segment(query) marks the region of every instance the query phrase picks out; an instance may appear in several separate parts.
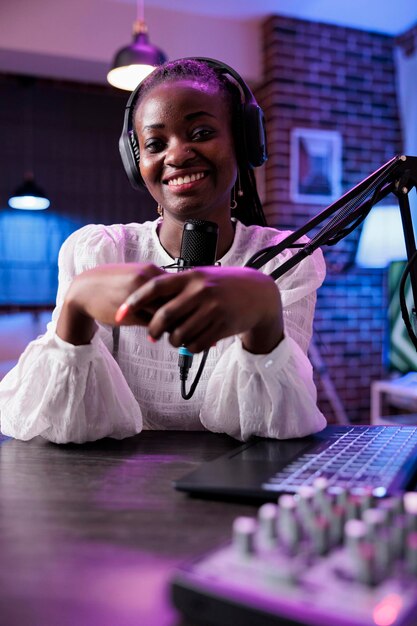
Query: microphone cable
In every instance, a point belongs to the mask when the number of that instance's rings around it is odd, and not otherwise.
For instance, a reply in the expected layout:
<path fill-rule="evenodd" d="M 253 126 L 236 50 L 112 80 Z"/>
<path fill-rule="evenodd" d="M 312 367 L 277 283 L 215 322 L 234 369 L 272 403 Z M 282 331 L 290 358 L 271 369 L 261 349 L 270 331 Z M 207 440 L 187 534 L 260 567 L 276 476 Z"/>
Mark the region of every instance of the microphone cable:
<path fill-rule="evenodd" d="M 208 355 L 209 350 L 204 350 L 199 366 L 199 367 L 188 393 L 186 389 L 186 382 L 188 378 L 189 368 L 190 370 L 193 360 L 193 354 L 187 350 L 183 345 L 179 349 L 179 354 L 178 363 L 180 372 L 181 392 L 182 399 L 189 400 L 193 395 L 203 372 Z"/>
<path fill-rule="evenodd" d="M 185 221 L 181 244 L 180 258 L 176 260 L 176 265 L 180 271 L 196 267 L 214 265 L 216 262 L 216 257 L 218 234 L 218 226 L 216 223 L 204 220 L 194 219 Z M 184 346 L 179 347 L 179 355 L 178 362 L 180 377 L 182 398 L 187 400 L 192 397 L 200 379 L 208 356 L 209 350 L 204 350 L 196 375 L 188 392 L 186 388 L 186 382 L 188 378 L 189 371 L 193 362 L 193 354 Z"/>

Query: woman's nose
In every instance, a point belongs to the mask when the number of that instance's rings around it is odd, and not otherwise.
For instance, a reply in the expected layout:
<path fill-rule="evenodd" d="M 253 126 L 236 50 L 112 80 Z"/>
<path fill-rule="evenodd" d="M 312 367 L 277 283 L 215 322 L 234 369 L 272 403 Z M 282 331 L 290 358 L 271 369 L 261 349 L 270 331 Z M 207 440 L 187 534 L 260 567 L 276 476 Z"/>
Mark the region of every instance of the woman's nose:
<path fill-rule="evenodd" d="M 176 141 L 170 143 L 167 150 L 165 160 L 167 164 L 178 167 L 178 166 L 182 166 L 188 161 L 194 158 L 194 152 L 192 148 L 188 142 L 180 141 Z"/>

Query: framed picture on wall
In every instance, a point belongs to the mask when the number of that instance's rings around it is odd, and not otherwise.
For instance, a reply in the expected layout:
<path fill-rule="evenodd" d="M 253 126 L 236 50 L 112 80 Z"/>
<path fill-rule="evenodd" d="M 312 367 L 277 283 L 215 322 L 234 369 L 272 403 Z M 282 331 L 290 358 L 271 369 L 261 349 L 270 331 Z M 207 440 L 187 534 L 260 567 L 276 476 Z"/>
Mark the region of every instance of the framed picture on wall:
<path fill-rule="evenodd" d="M 341 170 L 342 140 L 341 135 L 338 131 L 317 129 L 295 128 L 291 132 L 290 163 L 290 197 L 293 202 L 321 204 L 328 204 L 337 199 L 341 193 Z"/>

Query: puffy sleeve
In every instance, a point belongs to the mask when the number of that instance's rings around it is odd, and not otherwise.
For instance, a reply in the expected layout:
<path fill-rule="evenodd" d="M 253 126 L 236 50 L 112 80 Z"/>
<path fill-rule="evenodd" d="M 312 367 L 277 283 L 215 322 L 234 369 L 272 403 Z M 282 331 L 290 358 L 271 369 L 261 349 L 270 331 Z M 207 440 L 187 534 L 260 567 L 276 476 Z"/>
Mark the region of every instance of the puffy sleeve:
<path fill-rule="evenodd" d="M 280 439 L 305 436 L 323 429 L 326 425 L 326 420 L 316 405 L 317 393 L 313 378 L 313 371 L 307 353 L 312 334 L 312 327 L 316 298 L 316 291 L 325 278 L 325 266 L 321 250 L 316 250 L 311 256 L 304 260 L 277 281 L 282 300 L 285 338 L 270 354 L 258 355 L 246 352 L 238 336 L 223 354 L 210 378 L 200 418 L 205 427 L 214 432 L 224 432 L 243 441 L 254 435 Z M 274 268 L 268 265 L 264 268 L 266 273 L 271 273 Z"/>
<path fill-rule="evenodd" d="M 123 438 L 140 432 L 142 428 L 142 417 L 140 409 L 128 385 L 111 353 L 112 337 L 110 328 L 100 327 L 90 344 L 76 347 L 60 339 L 54 332 L 66 292 L 74 276 L 97 265 L 124 261 L 124 228 L 89 225 L 72 234 L 62 246 L 59 256 L 59 281 L 57 303 L 45 335 L 31 342 L 21 356 L 17 364 L 0 382 L 0 426 L 3 434 L 25 440 L 40 435 L 56 443 L 74 442 L 79 443 L 104 437 Z"/>

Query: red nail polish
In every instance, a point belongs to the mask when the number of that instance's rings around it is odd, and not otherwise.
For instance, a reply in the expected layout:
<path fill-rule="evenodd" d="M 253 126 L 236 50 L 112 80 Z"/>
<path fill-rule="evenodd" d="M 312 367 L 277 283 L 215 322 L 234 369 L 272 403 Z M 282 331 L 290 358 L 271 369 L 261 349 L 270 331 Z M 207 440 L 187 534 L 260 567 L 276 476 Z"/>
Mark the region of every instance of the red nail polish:
<path fill-rule="evenodd" d="M 125 318 L 129 311 L 129 307 L 126 303 L 122 303 L 118 309 L 115 315 L 115 320 L 118 324 L 119 323 Z"/>
<path fill-rule="evenodd" d="M 156 339 L 150 335 L 147 335 L 147 338 L 150 343 L 156 343 L 157 341 L 157 339 Z"/>

